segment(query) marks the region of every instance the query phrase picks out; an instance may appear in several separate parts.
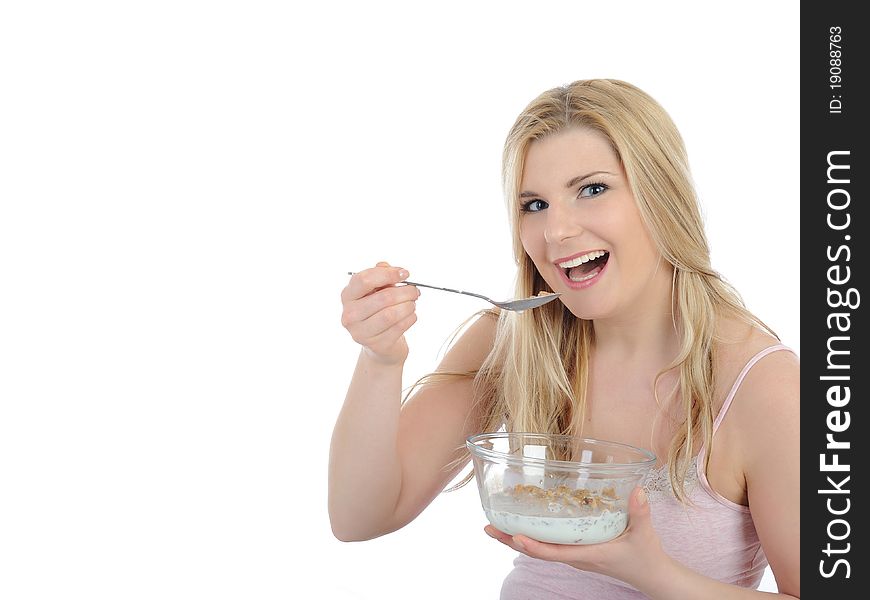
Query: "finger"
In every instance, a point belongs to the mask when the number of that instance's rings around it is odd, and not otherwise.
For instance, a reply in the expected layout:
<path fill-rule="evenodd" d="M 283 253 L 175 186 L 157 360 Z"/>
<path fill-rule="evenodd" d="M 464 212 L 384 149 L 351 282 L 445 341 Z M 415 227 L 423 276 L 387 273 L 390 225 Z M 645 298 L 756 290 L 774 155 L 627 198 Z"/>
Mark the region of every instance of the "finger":
<path fill-rule="evenodd" d="M 378 263 L 378 266 L 361 271 L 352 275 L 347 285 L 342 291 L 341 297 L 343 302 L 350 301 L 366 296 L 372 292 L 395 284 L 408 277 L 407 270 L 397 267 L 387 266 L 387 263 Z"/>
<path fill-rule="evenodd" d="M 357 341 L 371 348 L 383 348 L 391 346 L 402 337 L 407 330 L 416 322 L 417 316 L 415 312 L 410 312 L 412 313 L 406 316 L 378 335 L 368 339 L 365 343 Z"/>
<path fill-rule="evenodd" d="M 514 540 L 514 537 L 509 534 L 503 532 L 490 525 L 489 525 L 484 528 L 485 533 L 497 541 L 510 548 L 518 552 L 522 551 L 521 547 L 516 544 Z"/>
<path fill-rule="evenodd" d="M 341 298 L 344 303 L 364 297 L 381 288 L 394 285 L 409 277 L 407 270 L 397 267 L 388 266 L 387 263 L 378 263 L 379 266 L 362 271 L 352 276 L 348 284 L 342 291 Z"/>
<path fill-rule="evenodd" d="M 523 535 L 516 535 L 514 539 L 514 545 L 521 552 L 533 558 L 572 565 L 583 564 L 590 565 L 599 564 L 601 555 L 601 544 L 555 544 L 542 542 Z"/>
<path fill-rule="evenodd" d="M 640 486 L 634 488 L 629 500 L 629 527 L 636 529 L 650 524 L 650 509 L 646 494 Z"/>
<path fill-rule="evenodd" d="M 400 286 L 381 290 L 369 296 L 345 305 L 342 315 L 342 324 L 355 336 L 372 337 L 383 332 L 408 314 L 408 304 L 416 301 L 421 293 L 413 286 Z"/>
<path fill-rule="evenodd" d="M 499 530 L 491 525 L 487 525 L 484 529 L 485 533 L 494 539 L 505 543 L 512 540 L 512 536 Z"/>
<path fill-rule="evenodd" d="M 551 544 L 538 541 L 524 535 L 515 535 L 512 540 L 514 546 L 517 550 L 535 558 L 552 561 L 564 561 L 568 559 L 564 556 L 566 551 L 574 550 L 575 546 L 568 547 L 558 544 Z"/>
<path fill-rule="evenodd" d="M 559 560 L 565 549 L 563 546 L 556 544 L 549 544 L 541 542 L 520 534 L 512 536 L 499 530 L 492 525 L 488 525 L 483 529 L 489 536 L 519 552 L 523 552 L 527 555 L 548 560 Z"/>

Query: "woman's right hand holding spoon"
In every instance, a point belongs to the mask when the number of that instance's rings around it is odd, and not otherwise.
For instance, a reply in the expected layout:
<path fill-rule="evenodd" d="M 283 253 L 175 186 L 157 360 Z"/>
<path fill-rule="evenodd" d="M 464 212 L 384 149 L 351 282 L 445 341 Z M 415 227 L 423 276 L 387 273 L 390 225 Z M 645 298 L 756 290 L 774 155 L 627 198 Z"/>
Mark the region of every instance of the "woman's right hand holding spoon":
<path fill-rule="evenodd" d="M 420 294 L 416 286 L 401 286 L 395 285 L 408 278 L 408 272 L 398 267 L 394 267 L 385 262 L 379 262 L 375 267 L 361 271 L 353 275 L 341 294 L 343 308 L 341 322 L 355 341 L 361 345 L 369 357 L 383 364 L 403 364 L 409 353 L 404 334 L 416 321 L 416 301 Z"/>

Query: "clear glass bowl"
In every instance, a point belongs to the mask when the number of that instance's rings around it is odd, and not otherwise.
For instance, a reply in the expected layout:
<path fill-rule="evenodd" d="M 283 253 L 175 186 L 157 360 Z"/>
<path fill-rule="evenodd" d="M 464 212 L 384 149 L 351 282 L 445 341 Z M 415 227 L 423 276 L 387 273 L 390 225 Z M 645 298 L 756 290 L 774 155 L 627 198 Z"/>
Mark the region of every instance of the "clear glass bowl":
<path fill-rule="evenodd" d="M 628 522 L 628 499 L 633 489 L 643 481 L 657 459 L 652 452 L 625 444 L 563 435 L 496 432 L 470 436 L 465 442 L 471 454 L 483 509 L 490 523 L 498 529 L 511 535 L 522 534 L 540 541 L 563 544 L 593 544 L 611 540 L 624 532 Z"/>

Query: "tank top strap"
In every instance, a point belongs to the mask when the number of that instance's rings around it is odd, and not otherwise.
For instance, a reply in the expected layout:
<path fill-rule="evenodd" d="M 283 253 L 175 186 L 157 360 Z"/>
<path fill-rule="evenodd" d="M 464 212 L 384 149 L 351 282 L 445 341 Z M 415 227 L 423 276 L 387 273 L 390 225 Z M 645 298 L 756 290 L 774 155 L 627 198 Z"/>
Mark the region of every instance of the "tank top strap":
<path fill-rule="evenodd" d="M 754 365 L 760 360 L 769 354 L 780 350 L 792 351 L 789 347 L 783 344 L 775 344 L 762 350 L 750 358 L 737 377 L 724 401 L 722 406 L 713 424 L 713 433 L 714 435 L 725 416 L 743 380 Z"/>

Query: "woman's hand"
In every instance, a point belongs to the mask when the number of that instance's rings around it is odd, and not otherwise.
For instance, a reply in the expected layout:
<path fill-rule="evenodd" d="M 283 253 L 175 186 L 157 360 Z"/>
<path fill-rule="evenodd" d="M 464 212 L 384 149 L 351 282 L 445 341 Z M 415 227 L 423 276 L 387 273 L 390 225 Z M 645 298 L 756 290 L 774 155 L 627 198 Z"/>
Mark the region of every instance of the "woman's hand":
<path fill-rule="evenodd" d="M 651 524 L 649 505 L 641 488 L 635 488 L 629 502 L 629 524 L 625 532 L 615 539 L 605 543 L 589 545 L 568 545 L 543 543 L 522 535 L 511 536 L 488 525 L 485 529 L 487 534 L 506 545 L 531 557 L 551 561 L 561 562 L 585 571 L 591 571 L 614 577 L 638 588 L 643 587 L 640 580 L 653 574 L 661 575 L 661 570 L 670 560 L 662 549 L 660 541 Z"/>
<path fill-rule="evenodd" d="M 408 353 L 408 347 L 403 334 L 416 322 L 415 303 L 420 294 L 416 286 L 395 286 L 409 276 L 408 272 L 380 261 L 376 267 L 356 273 L 341 293 L 343 308 L 341 321 L 352 337 L 374 359 L 383 364 L 399 364 L 404 362 Z"/>

